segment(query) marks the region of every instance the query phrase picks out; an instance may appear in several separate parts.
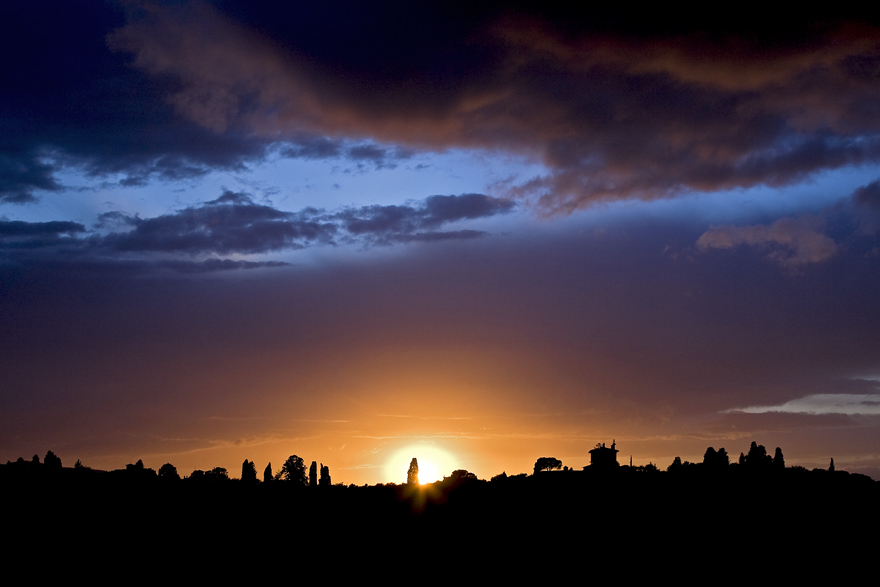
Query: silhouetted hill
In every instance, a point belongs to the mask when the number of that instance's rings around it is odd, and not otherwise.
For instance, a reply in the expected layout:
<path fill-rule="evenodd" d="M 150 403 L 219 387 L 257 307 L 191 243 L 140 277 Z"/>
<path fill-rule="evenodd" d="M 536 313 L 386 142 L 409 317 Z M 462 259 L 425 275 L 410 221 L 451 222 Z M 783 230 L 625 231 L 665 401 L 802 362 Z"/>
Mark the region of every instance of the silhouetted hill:
<path fill-rule="evenodd" d="M 311 487 L 290 481 L 242 482 L 217 474 L 170 480 L 137 466 L 109 472 L 78 468 L 47 469 L 33 463 L 0 465 L 0 485 L 9 514 L 4 526 L 17 543 L 82 559 L 99 555 L 102 561 L 159 560 L 186 570 L 210 560 L 214 565 L 247 560 L 255 574 L 261 565 L 279 566 L 285 560 L 326 567 L 328 574 L 385 564 L 395 568 L 473 568 L 507 577 L 518 576 L 517 567 L 547 560 L 624 569 L 635 559 L 685 561 L 694 568 L 715 567 L 733 555 L 745 557 L 785 552 L 800 559 L 821 544 L 823 556 L 854 556 L 870 544 L 861 537 L 880 520 L 878 484 L 864 475 L 798 468 L 758 469 L 732 465 L 717 469 L 694 464 L 669 471 L 647 471 L 625 466 L 606 470 L 548 471 L 528 476 L 498 477 L 490 483 L 464 474 L 424 486 L 395 485 L 360 487 L 339 485 Z"/>

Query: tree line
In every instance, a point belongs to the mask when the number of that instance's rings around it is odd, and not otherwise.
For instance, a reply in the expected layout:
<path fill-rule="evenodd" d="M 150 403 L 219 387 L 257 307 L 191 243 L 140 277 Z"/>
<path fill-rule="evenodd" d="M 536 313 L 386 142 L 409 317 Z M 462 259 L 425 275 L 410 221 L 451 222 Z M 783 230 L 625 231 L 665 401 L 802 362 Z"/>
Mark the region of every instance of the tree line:
<path fill-rule="evenodd" d="M 652 463 L 635 466 L 620 465 L 613 459 L 614 469 L 639 473 L 697 474 L 738 470 L 754 473 L 778 471 L 807 471 L 802 466 L 787 467 L 782 449 L 777 446 L 772 457 L 764 446 L 753 440 L 747 452 L 741 452 L 738 459 L 733 462 L 725 448 L 707 447 L 701 462 L 692 463 L 677 456 L 664 471 Z M 242 465 L 239 481 L 245 484 L 272 483 L 282 481 L 295 486 L 312 487 L 328 487 L 332 485 L 329 467 L 312 460 L 307 472 L 304 459 L 296 455 L 290 455 L 274 474 L 271 462 L 267 464 L 260 480 L 255 462 L 245 459 Z M 126 465 L 124 469 L 106 472 L 96 471 L 77 460 L 72 470 L 77 474 L 96 473 L 109 473 L 132 480 L 160 479 L 164 481 L 221 482 L 233 480 L 225 467 L 216 467 L 207 471 L 196 469 L 189 475 L 182 478 L 173 464 L 165 463 L 156 471 L 145 466 L 142 460 Z M 41 463 L 38 454 L 27 460 L 21 457 L 16 461 L 0 465 L 0 478 L 11 478 L 41 474 L 52 475 L 65 470 L 59 457 L 50 449 Z M 592 465 L 577 469 L 564 466 L 561 460 L 554 457 L 541 457 L 536 460 L 532 472 L 533 477 L 554 471 L 575 473 L 582 472 L 598 473 L 607 468 Z M 480 480 L 474 473 L 461 469 L 452 472 L 443 479 L 449 483 Z M 417 458 L 413 458 L 406 472 L 405 486 L 419 486 L 419 470 Z M 504 472 L 490 479 L 495 482 L 527 477 L 525 473 L 509 476 Z M 833 457 L 828 468 L 820 470 L 835 471 Z M 380 486 L 397 486 L 392 482 L 376 484 Z"/>

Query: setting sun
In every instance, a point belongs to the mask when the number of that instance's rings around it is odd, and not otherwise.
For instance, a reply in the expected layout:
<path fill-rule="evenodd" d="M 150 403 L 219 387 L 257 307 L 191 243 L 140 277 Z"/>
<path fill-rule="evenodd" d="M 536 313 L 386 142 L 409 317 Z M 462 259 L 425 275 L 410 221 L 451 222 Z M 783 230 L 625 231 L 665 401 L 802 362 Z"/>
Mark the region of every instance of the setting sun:
<path fill-rule="evenodd" d="M 405 482 L 407 470 L 413 458 L 417 459 L 419 470 L 419 481 L 421 485 L 441 480 L 455 469 L 459 468 L 454 457 L 443 449 L 431 444 L 416 444 L 407 446 L 395 452 L 386 465 L 387 477 L 396 482 Z"/>

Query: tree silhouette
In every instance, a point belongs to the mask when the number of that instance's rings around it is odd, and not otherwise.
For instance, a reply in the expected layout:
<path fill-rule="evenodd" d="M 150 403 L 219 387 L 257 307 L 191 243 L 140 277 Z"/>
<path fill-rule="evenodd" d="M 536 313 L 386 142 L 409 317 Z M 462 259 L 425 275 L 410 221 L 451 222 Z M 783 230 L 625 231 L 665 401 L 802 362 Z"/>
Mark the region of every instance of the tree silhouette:
<path fill-rule="evenodd" d="M 309 487 L 316 487 L 318 483 L 317 461 L 312 461 L 309 471 Z"/>
<path fill-rule="evenodd" d="M 257 474 L 256 467 L 254 462 L 247 459 L 245 459 L 242 465 L 242 469 L 241 480 L 248 483 L 257 483 Z"/>
<path fill-rule="evenodd" d="M 47 469 L 56 470 L 61 470 L 62 466 L 61 458 L 57 457 L 50 449 L 47 453 L 44 459 L 44 464 Z"/>
<path fill-rule="evenodd" d="M 264 470 L 263 479 L 264 482 L 269 482 L 273 480 L 272 468 L 271 467 L 271 461 L 270 464 L 269 462 Z"/>
<path fill-rule="evenodd" d="M 125 469 L 126 475 L 129 479 L 136 480 L 144 480 L 157 477 L 156 471 L 151 468 L 146 467 L 140 458 L 136 463 L 132 464 L 133 463 L 126 464 Z"/>
<path fill-rule="evenodd" d="M 763 445 L 759 445 L 754 441 L 752 440 L 749 451 L 745 458 L 745 464 L 751 469 L 756 469 L 765 470 L 769 468 L 773 465 L 773 458 L 768 455 L 766 449 Z"/>
<path fill-rule="evenodd" d="M 703 460 L 703 464 L 708 466 L 712 466 L 715 464 L 717 457 L 717 453 L 714 448 L 714 447 L 709 446 L 704 454 Z"/>
<path fill-rule="evenodd" d="M 417 459 L 413 458 L 409 466 L 407 473 L 407 479 L 406 483 L 409 485 L 419 485 L 419 480 L 418 476 L 419 474 L 419 469 Z"/>
<path fill-rule="evenodd" d="M 450 474 L 449 479 L 454 480 L 458 480 L 477 479 L 475 474 L 463 469 L 455 470 Z"/>
<path fill-rule="evenodd" d="M 145 467 L 141 458 L 136 463 L 132 464 L 126 464 L 126 471 L 144 471 Z"/>
<path fill-rule="evenodd" d="M 215 467 L 210 471 L 204 473 L 205 479 L 214 482 L 220 482 L 229 480 L 228 473 L 226 469 L 222 467 Z"/>
<path fill-rule="evenodd" d="M 322 462 L 320 469 L 320 486 L 331 486 L 331 479 L 329 471 L 329 467 L 323 465 Z"/>
<path fill-rule="evenodd" d="M 708 447 L 703 459 L 703 465 L 710 469 L 719 469 L 727 467 L 729 464 L 729 457 L 725 449 L 722 448 L 717 451 L 712 447 Z"/>
<path fill-rule="evenodd" d="M 307 483 L 305 467 L 303 459 L 295 455 L 291 455 L 285 462 L 276 476 L 276 480 L 284 480 L 293 482 L 299 485 L 306 485 Z"/>
<path fill-rule="evenodd" d="M 785 469 L 785 463 L 782 451 L 780 447 L 776 447 L 775 454 L 773 458 L 773 467 L 777 469 Z"/>
<path fill-rule="evenodd" d="M 179 480 L 180 478 L 177 470 L 175 466 L 170 463 L 166 463 L 160 467 L 158 471 L 158 475 L 160 478 L 172 480 Z"/>
<path fill-rule="evenodd" d="M 559 469 L 562 467 L 562 463 L 560 460 L 553 457 L 539 457 L 534 466 L 534 475 L 541 471 L 547 471 L 555 469 Z"/>

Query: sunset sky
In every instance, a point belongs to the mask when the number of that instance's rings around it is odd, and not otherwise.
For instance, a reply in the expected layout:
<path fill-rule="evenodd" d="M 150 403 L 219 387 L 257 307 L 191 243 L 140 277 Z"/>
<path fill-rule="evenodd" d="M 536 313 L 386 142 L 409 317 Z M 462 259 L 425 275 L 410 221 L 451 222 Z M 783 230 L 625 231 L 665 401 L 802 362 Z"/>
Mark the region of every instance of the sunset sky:
<path fill-rule="evenodd" d="M 155 469 L 170 461 L 183 475 L 220 466 L 238 478 L 244 458 L 278 469 L 291 453 L 329 466 L 334 483 L 402 482 L 413 456 L 444 474 L 463 467 L 482 478 L 530 471 L 537 457 L 552 456 L 581 469 L 596 443 L 617 441 L 621 461 L 667 467 L 675 456 L 699 462 L 707 446 L 724 447 L 734 458 L 752 442 L 783 449 L 788 465 L 845 469 L 880 477 L 880 21 L 857 14 L 792 15 L 635 13 L 595 8 L 573 12 L 514 2 L 59 2 L 3 2 L 0 18 L 0 462 L 53 451 L 64 461 L 110 470 L 140 459 Z"/>

